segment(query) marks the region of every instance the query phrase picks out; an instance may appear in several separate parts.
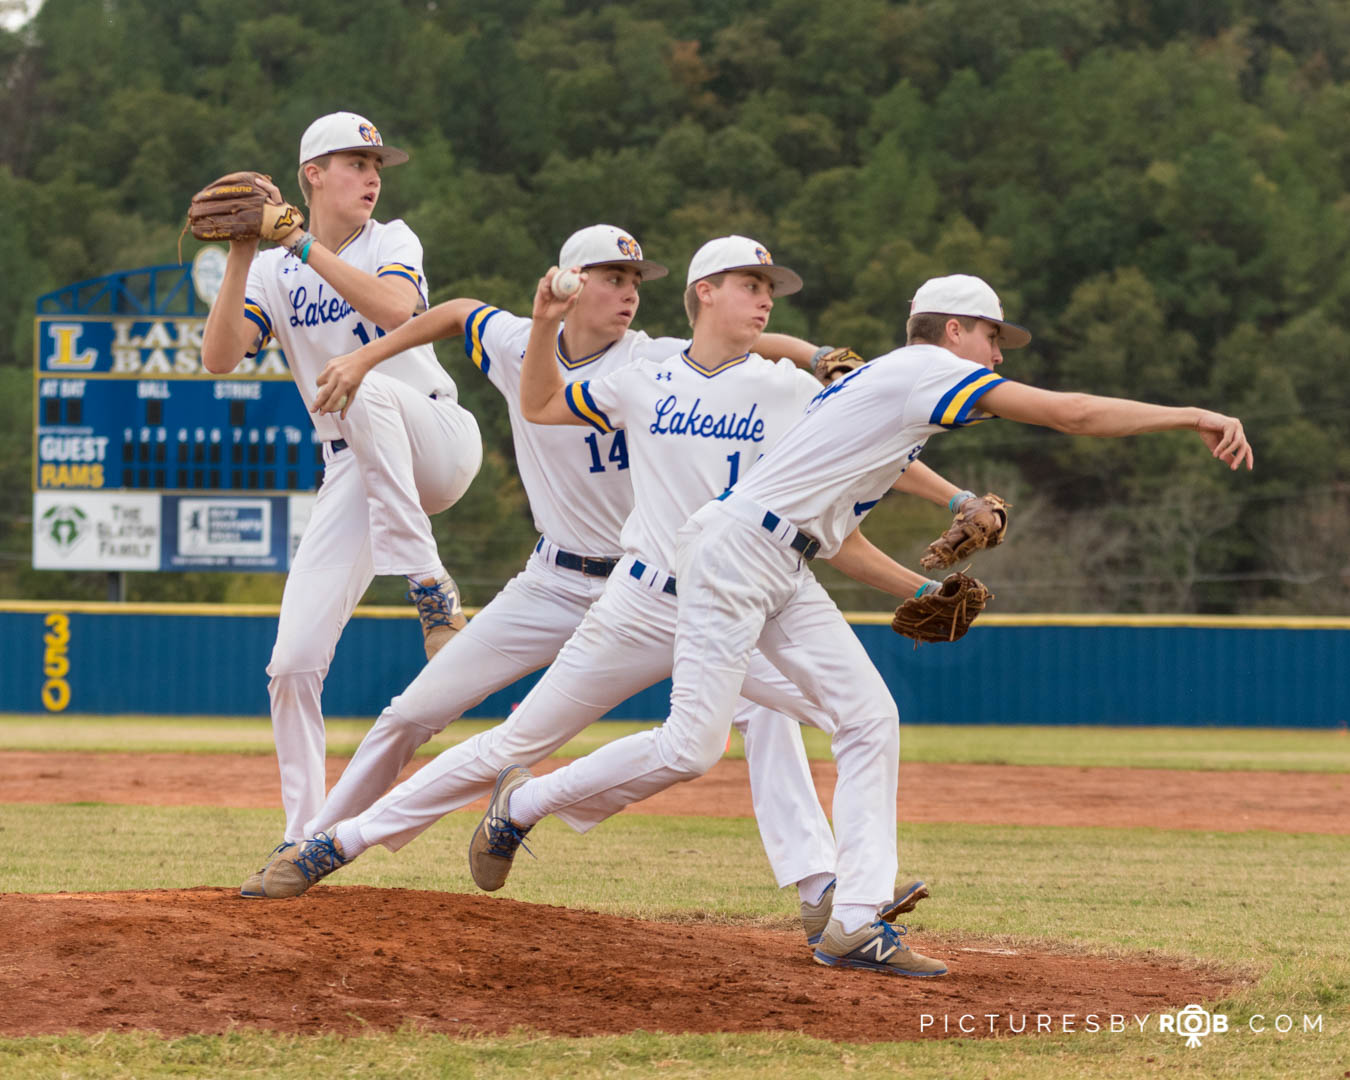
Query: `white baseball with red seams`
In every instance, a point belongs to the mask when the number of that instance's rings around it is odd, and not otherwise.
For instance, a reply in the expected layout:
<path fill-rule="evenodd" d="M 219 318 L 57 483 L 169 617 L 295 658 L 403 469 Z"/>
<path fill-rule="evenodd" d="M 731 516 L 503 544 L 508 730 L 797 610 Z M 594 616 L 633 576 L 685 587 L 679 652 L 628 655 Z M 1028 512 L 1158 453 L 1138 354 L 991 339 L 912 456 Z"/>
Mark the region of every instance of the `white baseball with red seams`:
<path fill-rule="evenodd" d="M 565 299 L 573 295 L 580 290 L 582 283 L 580 272 L 574 268 L 561 270 L 551 279 L 551 290 L 558 299 Z"/>

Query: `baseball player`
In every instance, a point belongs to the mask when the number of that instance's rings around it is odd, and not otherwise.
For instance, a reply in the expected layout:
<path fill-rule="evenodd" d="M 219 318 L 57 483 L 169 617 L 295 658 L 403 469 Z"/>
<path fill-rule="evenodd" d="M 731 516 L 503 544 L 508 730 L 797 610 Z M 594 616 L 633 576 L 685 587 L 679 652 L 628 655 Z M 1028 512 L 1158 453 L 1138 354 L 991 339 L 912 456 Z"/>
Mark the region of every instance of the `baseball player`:
<path fill-rule="evenodd" d="M 284 845 L 299 840 L 325 799 L 324 730 L 320 692 L 342 629 L 375 574 L 405 575 L 421 618 L 427 654 L 432 656 L 465 622 L 456 586 L 439 559 L 428 516 L 451 507 L 464 493 L 481 465 L 481 441 L 475 418 L 457 403 L 456 386 L 428 346 L 394 354 L 364 381 L 361 394 L 340 417 L 315 412 L 314 425 L 323 442 L 324 478 L 284 587 L 276 642 L 267 671 L 286 822 Z M 312 218 L 309 232 L 297 229 L 277 248 L 257 255 L 257 241 L 231 241 L 222 289 L 205 323 L 202 360 L 208 372 L 227 373 L 275 336 L 283 349 L 301 397 L 314 407 L 319 373 L 329 358 L 397 327 L 428 305 L 421 244 L 406 223 L 373 221 L 383 167 L 407 161 L 407 153 L 384 145 L 373 123 L 353 113 L 337 112 L 314 120 L 301 139 L 299 179 Z"/>
<path fill-rule="evenodd" d="M 314 404 L 321 410 L 357 400 L 366 372 L 395 352 L 466 331 L 465 353 L 506 397 L 519 470 L 541 537 L 528 564 L 382 713 L 305 833 L 312 836 L 358 814 L 367 840 L 349 838 L 343 850 L 353 853 L 376 841 L 397 849 L 444 814 L 487 793 L 501 768 L 533 748 L 536 740 L 498 742 L 511 728 L 449 749 L 371 811 L 419 746 L 493 691 L 552 661 L 601 592 L 622 551 L 620 528 L 634 505 L 625 432 L 597 433 L 530 424 L 519 411 L 519 372 L 532 321 L 470 299 L 459 299 L 440 304 L 389 335 L 327 363 Z M 626 366 L 640 355 L 671 355 L 687 344 L 683 338 L 654 339 L 628 328 L 638 309 L 640 283 L 666 275 L 665 267 L 646 259 L 633 236 L 608 224 L 579 230 L 561 247 L 560 264 L 586 270 L 589 282 L 550 345 L 557 371 L 597 378 Z M 739 714 L 763 837 L 780 885 L 805 881 L 815 903 L 829 882 L 834 842 L 814 792 L 797 722 L 746 702 Z M 813 346 L 785 335 L 762 335 L 757 346 L 767 352 L 809 359 Z M 240 890 L 247 896 L 293 895 L 308 879 L 265 890 L 257 873 Z M 927 893 L 921 881 L 910 881 L 896 906 L 912 906 Z M 551 730 L 541 754 L 555 748 Z"/>
<path fill-rule="evenodd" d="M 625 430 L 636 503 L 622 531 L 623 553 L 603 590 L 542 680 L 503 724 L 449 750 L 353 820 L 338 823 L 334 837 L 320 834 L 274 863 L 263 884 L 268 894 L 293 895 L 378 841 L 395 847 L 443 814 L 491 790 L 495 766 L 515 753 L 527 761 L 540 759 L 634 692 L 671 674 L 676 586 L 669 570 L 676 530 L 692 508 L 725 487 L 791 424 L 820 385 L 787 362 L 773 363 L 747 351 L 764 331 L 775 283 L 788 293 L 801 285 L 793 271 L 772 265 L 766 250 L 746 237 L 728 237 L 709 243 L 695 257 L 690 272 L 717 301 L 711 314 L 692 313 L 694 343 L 664 361 L 644 360 L 608 375 L 565 384 L 554 355 L 558 320 L 568 305 L 551 296 L 551 273 L 540 285 L 521 380 L 523 416 L 548 424 L 586 424 L 605 436 Z M 797 880 L 808 940 L 823 931 L 833 880 L 833 849 L 801 759 L 798 732 L 764 725 L 758 713 L 745 725 L 757 819 L 780 884 Z M 783 714 L 831 730 L 832 722 L 767 662 L 757 658 L 744 681 L 745 695 Z M 780 746 L 792 745 L 791 769 L 766 770 L 756 762 L 766 730 Z M 887 915 L 911 908 L 926 891 L 922 882 L 908 881 L 891 891 Z M 906 596 L 926 579 L 890 563 Z M 491 877 L 475 865 L 475 877 L 484 888 L 500 887 Z M 943 502 L 957 489 L 937 479 Z M 801 868 L 785 869 L 795 848 Z"/>
<path fill-rule="evenodd" d="M 801 419 L 742 481 L 698 510 L 680 532 L 675 560 L 679 591 L 671 713 L 664 726 L 615 741 L 549 775 L 531 779 L 523 767 L 504 769 L 470 849 L 476 878 L 504 879 L 521 838 L 547 813 L 585 828 L 676 782 L 698 776 L 717 761 L 738 690 L 759 649 L 823 706 L 835 724 L 832 742 L 838 773 L 834 807 L 837 883 L 830 919 L 814 955 L 819 963 L 918 977 L 946 974 L 946 964 L 909 950 L 897 929 L 878 918 L 879 905 L 890 902 L 896 864 L 895 800 L 898 765 L 898 715 L 885 683 L 806 563 L 818 555 L 864 579 L 881 568 L 874 551 L 858 545 L 858 525 L 871 507 L 913 464 L 930 436 L 996 415 L 1078 434 L 1117 436 L 1173 429 L 1195 429 L 1214 455 L 1234 468 L 1253 459 L 1239 420 L 1197 408 L 1172 408 L 1081 394 L 1054 393 L 1011 382 L 994 373 L 1005 348 L 1023 347 L 1031 338 L 1026 329 L 1007 322 L 995 292 L 979 278 L 956 275 L 925 282 L 913 299 L 907 346 L 882 356 L 818 393 Z M 592 390 L 574 404 L 603 417 L 613 400 Z"/>

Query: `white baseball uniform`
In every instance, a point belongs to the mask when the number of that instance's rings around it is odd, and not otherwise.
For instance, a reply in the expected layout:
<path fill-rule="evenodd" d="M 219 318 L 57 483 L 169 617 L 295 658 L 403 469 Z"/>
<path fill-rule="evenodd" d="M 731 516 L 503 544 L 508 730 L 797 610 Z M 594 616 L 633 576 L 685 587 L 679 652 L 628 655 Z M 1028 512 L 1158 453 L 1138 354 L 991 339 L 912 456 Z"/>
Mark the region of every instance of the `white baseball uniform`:
<path fill-rule="evenodd" d="M 444 752 L 392 791 L 388 789 L 419 746 L 497 689 L 553 661 L 606 587 L 607 577 L 624 550 L 619 535 L 635 504 L 628 436 L 623 429 L 532 424 L 524 420 L 519 407 L 519 372 L 533 321 L 484 305 L 466 320 L 465 353 L 506 398 L 520 476 L 541 535 L 527 566 L 432 659 L 409 687 L 383 711 L 306 832 L 311 835 L 355 816 L 366 841 L 398 849 L 441 817 L 489 792 L 499 770 L 514 761 L 542 759 L 634 691 L 670 675 L 674 603 L 663 593 L 657 602 L 658 622 L 644 606 L 631 614 L 633 633 L 651 633 L 658 643 L 656 662 L 636 673 L 615 653 L 615 686 L 633 686 L 617 695 L 607 689 L 601 708 L 585 710 L 573 724 L 536 705 L 541 691 L 537 687 L 504 723 Z M 780 886 L 832 869 L 833 841 L 815 793 L 796 720 L 744 702 L 736 722 L 745 735 L 752 790 L 766 848 Z M 630 330 L 618 341 L 595 355 L 574 359 L 564 354 L 561 335 L 554 355 L 565 377 L 584 376 L 591 385 L 629 367 L 637 357 L 675 354 L 686 342 Z M 800 695 L 770 668 L 779 699 L 800 710 Z M 804 375 L 795 412 L 819 385 Z M 584 674 L 587 683 L 612 681 L 593 668 Z M 725 485 L 728 460 L 721 454 L 719 483 Z M 638 478 L 655 492 L 663 492 L 658 480 Z M 665 548 L 670 549 L 677 521 L 671 521 Z M 685 503 L 701 504 L 710 488 Z"/>
<path fill-rule="evenodd" d="M 838 773 L 833 819 L 838 840 L 836 904 L 879 905 L 891 899 L 897 865 L 895 812 L 898 765 L 898 712 L 885 684 L 838 609 L 805 565 L 815 546 L 829 558 L 938 431 L 985 420 L 975 404 L 1002 377 L 933 345 L 898 348 L 818 393 L 803 417 L 729 494 L 700 508 L 680 531 L 676 563 L 680 594 L 670 717 L 663 726 L 616 741 L 556 772 L 529 781 L 528 804 L 587 828 L 630 803 L 706 771 L 718 757 L 745 673 L 754 669 L 756 647 L 823 707 L 834 721 L 833 747 Z"/>
<path fill-rule="evenodd" d="M 268 667 L 271 708 L 286 817 L 286 840 L 304 840 L 305 826 L 323 804 L 325 787 L 322 688 L 341 630 L 375 575 L 397 574 L 422 579 L 442 571 L 428 515 L 450 508 L 464 493 L 480 467 L 482 450 L 477 422 L 457 401 L 456 386 L 427 345 L 394 355 L 365 377 L 343 420 L 335 414 L 310 415 L 324 446 L 325 475 L 285 584 L 275 646 Z M 314 401 L 318 375 L 330 358 L 346 353 L 384 331 L 367 321 L 312 268 L 278 247 L 256 256 L 250 268 L 245 291 L 245 314 L 259 329 L 250 356 L 272 336 L 279 341 L 306 406 Z M 427 305 L 421 243 L 404 222 L 368 222 L 338 246 L 337 255 L 353 266 L 373 275 L 400 277 L 413 282 Z"/>

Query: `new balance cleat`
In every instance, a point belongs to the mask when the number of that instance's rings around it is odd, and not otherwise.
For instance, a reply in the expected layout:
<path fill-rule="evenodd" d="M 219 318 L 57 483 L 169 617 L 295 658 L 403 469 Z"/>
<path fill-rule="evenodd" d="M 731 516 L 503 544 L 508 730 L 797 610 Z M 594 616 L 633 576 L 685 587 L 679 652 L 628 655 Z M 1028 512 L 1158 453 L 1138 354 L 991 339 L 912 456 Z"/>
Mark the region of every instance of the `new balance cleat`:
<path fill-rule="evenodd" d="M 818 945 L 831 917 L 835 882 L 831 882 L 818 901 L 814 904 L 801 903 L 801 918 L 808 945 Z M 901 914 L 913 910 L 919 901 L 929 896 L 929 892 L 924 882 L 912 879 L 896 887 L 893 900 L 881 908 L 880 918 L 891 923 Z"/>
<path fill-rule="evenodd" d="M 263 879 L 267 870 L 279 856 L 289 849 L 295 846 L 294 842 L 285 841 L 273 849 L 263 867 L 248 877 L 241 886 L 240 895 L 245 898 L 266 898 L 266 894 L 263 890 Z"/>
<path fill-rule="evenodd" d="M 904 926 L 894 926 L 879 919 L 851 934 L 845 934 L 839 922 L 831 919 L 813 956 L 821 965 L 864 969 L 891 975 L 929 977 L 945 975 L 948 969 L 942 961 L 924 956 L 910 949 L 900 938 L 907 932 Z"/>
<path fill-rule="evenodd" d="M 504 885 L 509 874 L 516 851 L 521 847 L 530 827 L 519 828 L 510 819 L 508 810 L 511 793 L 533 777 L 524 765 L 511 765 L 501 771 L 494 786 L 487 810 L 472 836 L 469 849 L 469 864 L 474 881 L 483 891 L 496 891 Z"/>
<path fill-rule="evenodd" d="M 921 900 L 929 897 L 929 891 L 925 883 L 919 880 L 909 880 L 897 886 L 891 903 L 882 907 L 880 911 L 880 918 L 887 922 L 894 922 L 899 915 L 913 910 Z"/>
<path fill-rule="evenodd" d="M 457 585 L 449 575 L 442 578 L 427 578 L 420 582 L 410 579 L 409 600 L 416 605 L 424 637 L 424 647 L 428 662 L 457 633 L 467 626 L 467 618 L 464 614 Z"/>
<path fill-rule="evenodd" d="M 287 898 L 301 895 L 312 885 L 348 862 L 335 837 L 320 831 L 312 837 L 282 853 L 264 870 L 262 883 L 263 895 L 267 898 Z"/>

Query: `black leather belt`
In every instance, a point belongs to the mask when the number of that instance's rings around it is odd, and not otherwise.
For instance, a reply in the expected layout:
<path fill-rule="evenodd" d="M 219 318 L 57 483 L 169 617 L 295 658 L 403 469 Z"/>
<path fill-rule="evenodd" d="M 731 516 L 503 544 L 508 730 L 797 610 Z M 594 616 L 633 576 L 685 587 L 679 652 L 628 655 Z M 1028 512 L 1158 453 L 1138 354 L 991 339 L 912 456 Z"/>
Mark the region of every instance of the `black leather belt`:
<path fill-rule="evenodd" d="M 570 570 L 577 571 L 587 576 L 608 577 L 612 572 L 617 563 L 618 559 L 604 559 L 581 556 L 573 553 L 562 551 L 556 551 L 554 561 L 556 565 Z"/>
<path fill-rule="evenodd" d="M 615 558 L 599 558 L 583 556 L 562 550 L 556 550 L 553 557 L 553 562 L 560 567 L 582 573 L 587 576 L 602 577 L 608 578 L 619 561 Z M 545 540 L 541 537 L 536 546 L 537 553 L 542 549 Z"/>
<path fill-rule="evenodd" d="M 645 564 L 640 561 L 635 560 L 630 568 L 630 576 L 640 581 L 648 568 Z M 677 595 L 676 588 L 676 579 L 672 576 L 668 576 L 666 581 L 662 589 L 663 592 L 672 596 Z"/>
<path fill-rule="evenodd" d="M 789 546 L 800 553 L 804 559 L 808 561 L 814 558 L 820 549 L 820 543 L 801 530 L 795 530 L 793 537 L 789 542 Z M 777 531 L 782 519 L 771 512 L 766 511 L 762 523 L 762 527 L 771 532 Z"/>
<path fill-rule="evenodd" d="M 820 542 L 791 525 L 794 534 L 787 542 L 792 549 L 798 551 L 805 560 L 809 561 L 817 555 L 820 548 Z M 764 529 L 772 533 L 776 532 L 783 521 L 779 516 L 766 510 L 760 524 Z M 729 489 L 717 497 L 717 501 L 726 501 L 734 493 Z M 755 506 L 748 500 L 743 500 L 738 505 Z M 739 514 L 744 520 L 746 515 Z"/>

